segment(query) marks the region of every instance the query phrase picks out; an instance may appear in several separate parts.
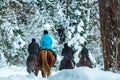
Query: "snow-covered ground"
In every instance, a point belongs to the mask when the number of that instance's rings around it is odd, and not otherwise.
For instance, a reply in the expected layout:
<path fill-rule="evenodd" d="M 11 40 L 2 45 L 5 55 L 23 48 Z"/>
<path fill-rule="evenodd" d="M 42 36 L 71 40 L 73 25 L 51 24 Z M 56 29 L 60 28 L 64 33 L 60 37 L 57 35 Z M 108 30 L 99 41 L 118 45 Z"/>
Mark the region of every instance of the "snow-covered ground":
<path fill-rule="evenodd" d="M 99 70 L 98 68 L 91 68 L 93 69 L 86 67 L 81 67 L 73 69 L 68 69 L 60 71 L 58 70 L 52 69 L 52 73 L 51 76 L 50 76 L 47 78 L 42 78 L 41 73 L 40 71 L 38 76 L 36 76 L 33 74 L 28 74 L 26 71 L 26 67 L 16 66 L 4 66 L 6 67 L 1 67 L 0 70 L 0 80 L 120 80 L 120 74 L 114 73 L 112 72 Z"/>

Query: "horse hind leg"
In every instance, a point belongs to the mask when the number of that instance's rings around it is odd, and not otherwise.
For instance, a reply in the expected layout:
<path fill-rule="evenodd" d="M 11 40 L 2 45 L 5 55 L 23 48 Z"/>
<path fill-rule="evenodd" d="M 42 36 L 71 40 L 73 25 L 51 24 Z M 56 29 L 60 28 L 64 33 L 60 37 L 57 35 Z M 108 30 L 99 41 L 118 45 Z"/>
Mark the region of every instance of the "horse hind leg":
<path fill-rule="evenodd" d="M 46 78 L 44 77 L 46 77 L 45 72 L 46 71 L 41 70 L 42 77 Z"/>
<path fill-rule="evenodd" d="M 38 76 L 38 72 L 40 71 L 36 70 L 35 70 L 34 74 L 36 75 L 34 76 Z"/>
<path fill-rule="evenodd" d="M 47 70 L 47 75 L 48 77 L 51 73 L 50 68 L 51 70 L 50 66 Z"/>
<path fill-rule="evenodd" d="M 27 72 L 30 73 L 32 72 L 31 63 L 27 63 Z"/>
<path fill-rule="evenodd" d="M 47 72 L 46 68 L 47 69 L 45 66 L 42 66 L 41 73 L 42 73 L 42 77 L 46 78 L 48 73 Z"/>
<path fill-rule="evenodd" d="M 36 65 L 35 64 L 34 71 L 35 76 L 39 75 L 38 74 L 38 70 Z"/>
<path fill-rule="evenodd" d="M 30 68 L 27 67 L 27 72 L 30 74 L 31 73 Z"/>
<path fill-rule="evenodd" d="M 35 71 L 34 73 L 37 77 L 38 75 L 38 73 L 40 69 L 37 65 L 35 68 Z"/>
<path fill-rule="evenodd" d="M 48 71 L 41 70 L 42 74 L 42 77 L 46 78 L 47 77 L 50 75 L 50 72 Z"/>
<path fill-rule="evenodd" d="M 48 77 L 50 74 L 50 67 L 48 65 L 48 68 L 42 70 L 44 71 L 41 73 L 43 73 L 43 77 Z"/>

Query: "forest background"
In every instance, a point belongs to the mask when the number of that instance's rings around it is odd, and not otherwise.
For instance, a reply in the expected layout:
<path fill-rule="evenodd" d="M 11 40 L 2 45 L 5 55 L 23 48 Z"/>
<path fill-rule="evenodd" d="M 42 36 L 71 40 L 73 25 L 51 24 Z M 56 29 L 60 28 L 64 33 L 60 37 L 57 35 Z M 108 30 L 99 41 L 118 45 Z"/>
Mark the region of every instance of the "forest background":
<path fill-rule="evenodd" d="M 43 34 L 43 30 L 47 29 L 52 36 L 54 41 L 53 46 L 54 50 L 57 54 L 61 56 L 61 51 L 64 43 L 66 42 L 74 49 L 76 58 L 79 56 L 77 56 L 81 49 L 81 44 L 85 44 L 89 51 L 95 59 L 97 64 L 98 64 L 103 67 L 104 60 L 103 62 L 102 46 L 101 42 L 100 25 L 99 9 L 98 0 L 0 0 L 0 57 L 0 66 L 4 66 L 5 64 L 16 65 L 25 65 L 25 62 L 28 55 L 28 50 L 27 52 L 28 45 L 31 41 L 32 37 L 33 38 L 37 39 L 38 44 L 40 39 Z M 4 57 L 6 59 L 3 59 L 3 55 Z"/>

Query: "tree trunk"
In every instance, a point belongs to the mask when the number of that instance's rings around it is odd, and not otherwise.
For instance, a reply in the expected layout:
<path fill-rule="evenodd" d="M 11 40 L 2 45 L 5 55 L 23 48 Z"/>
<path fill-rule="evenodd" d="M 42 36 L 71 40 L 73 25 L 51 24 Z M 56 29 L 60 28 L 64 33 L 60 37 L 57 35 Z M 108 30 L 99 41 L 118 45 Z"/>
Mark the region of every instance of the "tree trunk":
<path fill-rule="evenodd" d="M 119 45 L 120 43 L 120 11 L 119 6 L 120 8 L 119 1 L 117 0 L 98 0 L 99 2 L 99 6 L 100 18 L 101 34 L 101 38 L 103 49 L 104 66 L 104 70 L 110 70 L 110 68 L 113 70 L 118 70 L 120 65 L 119 66 L 115 66 L 119 64 L 120 60 L 118 60 L 119 55 L 120 57 L 119 53 L 120 55 L 120 49 L 119 51 L 120 47 Z"/>
<path fill-rule="evenodd" d="M 66 0 L 66 20 L 68 18 L 69 14 L 69 8 L 70 0 Z"/>

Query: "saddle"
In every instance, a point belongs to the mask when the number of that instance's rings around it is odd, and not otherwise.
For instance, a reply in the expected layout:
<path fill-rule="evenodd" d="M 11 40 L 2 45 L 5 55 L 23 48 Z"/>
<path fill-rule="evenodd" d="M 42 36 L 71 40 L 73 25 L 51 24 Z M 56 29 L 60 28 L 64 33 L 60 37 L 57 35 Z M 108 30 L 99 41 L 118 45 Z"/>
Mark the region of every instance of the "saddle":
<path fill-rule="evenodd" d="M 55 58 L 56 61 L 57 57 L 57 56 L 53 50 L 49 49 L 40 49 L 43 50 L 47 50 L 51 51 Z"/>

